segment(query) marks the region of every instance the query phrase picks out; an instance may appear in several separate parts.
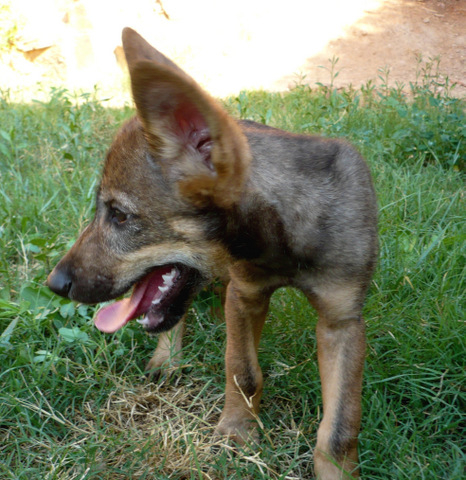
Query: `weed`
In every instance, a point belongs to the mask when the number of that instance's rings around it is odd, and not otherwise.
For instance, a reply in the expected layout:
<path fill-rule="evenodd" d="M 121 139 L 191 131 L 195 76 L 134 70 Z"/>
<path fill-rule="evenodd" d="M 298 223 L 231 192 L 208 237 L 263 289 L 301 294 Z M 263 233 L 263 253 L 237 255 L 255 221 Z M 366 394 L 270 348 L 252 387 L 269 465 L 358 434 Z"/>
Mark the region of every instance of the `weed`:
<path fill-rule="evenodd" d="M 328 87 L 325 86 L 321 83 L 317 83 L 320 87 L 324 89 L 324 90 L 328 88 L 329 92 L 330 91 L 334 90 L 334 84 L 336 79 L 339 75 L 339 70 L 338 72 L 337 66 L 339 59 L 339 57 L 337 57 L 333 56 L 329 61 L 330 65 L 329 67 L 323 66 L 318 67 L 326 70 L 329 74 L 330 79 L 330 83 Z"/>

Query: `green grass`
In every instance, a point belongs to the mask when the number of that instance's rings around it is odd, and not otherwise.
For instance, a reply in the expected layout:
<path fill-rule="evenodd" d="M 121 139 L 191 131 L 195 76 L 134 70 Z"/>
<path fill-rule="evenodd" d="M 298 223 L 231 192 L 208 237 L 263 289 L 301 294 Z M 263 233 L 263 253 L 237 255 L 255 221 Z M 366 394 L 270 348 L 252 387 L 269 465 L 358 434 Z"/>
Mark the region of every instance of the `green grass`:
<path fill-rule="evenodd" d="M 0 479 L 200 479 L 206 478 L 297 479 L 310 477 L 317 425 L 322 415 L 314 330 L 316 317 L 300 293 L 286 288 L 275 293 L 260 349 L 260 358 L 266 381 L 261 420 L 263 425 L 261 448 L 234 455 L 226 448 L 212 454 L 210 437 L 223 402 L 225 325 L 208 314 L 209 297 L 198 300 L 190 317 L 181 374 L 159 385 L 145 383 L 142 371 L 156 344 L 134 323 L 112 336 L 99 333 L 92 325 L 93 308 L 72 303 L 51 294 L 44 286 L 46 276 L 92 215 L 94 194 L 104 154 L 118 126 L 132 111 L 111 109 L 89 96 L 75 98 L 65 91 L 53 90 L 48 103 L 14 104 L 5 94 L 0 101 Z M 368 344 L 363 404 L 364 415 L 360 441 L 361 470 L 366 479 L 462 479 L 465 464 L 464 321 L 464 168 L 466 156 L 466 121 L 463 101 L 453 98 L 448 87 L 437 93 L 435 80 L 424 77 L 404 94 L 401 88 L 375 87 L 370 83 L 360 90 L 298 86 L 286 95 L 247 91 L 224 103 L 233 114 L 297 132 L 312 132 L 349 138 L 365 155 L 371 167 L 379 198 L 381 250 L 379 265 L 366 304 Z"/>

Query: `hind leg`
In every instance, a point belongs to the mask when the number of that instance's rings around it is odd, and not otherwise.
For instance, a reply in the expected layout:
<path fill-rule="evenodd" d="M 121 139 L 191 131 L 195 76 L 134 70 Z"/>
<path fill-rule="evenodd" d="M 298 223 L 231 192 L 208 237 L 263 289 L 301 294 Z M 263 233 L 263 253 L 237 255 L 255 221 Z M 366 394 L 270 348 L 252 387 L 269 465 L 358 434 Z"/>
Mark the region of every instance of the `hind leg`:
<path fill-rule="evenodd" d="M 316 477 L 321 480 L 333 480 L 359 477 L 358 464 L 357 443 L 361 418 L 361 397 L 363 368 L 365 356 L 365 326 L 361 314 L 361 308 L 365 290 L 359 286 L 343 285 L 333 285 L 313 289 L 313 294 L 308 296 L 318 312 L 317 337 L 318 358 L 323 400 L 323 418 L 318 430 L 317 443 L 314 455 Z"/>

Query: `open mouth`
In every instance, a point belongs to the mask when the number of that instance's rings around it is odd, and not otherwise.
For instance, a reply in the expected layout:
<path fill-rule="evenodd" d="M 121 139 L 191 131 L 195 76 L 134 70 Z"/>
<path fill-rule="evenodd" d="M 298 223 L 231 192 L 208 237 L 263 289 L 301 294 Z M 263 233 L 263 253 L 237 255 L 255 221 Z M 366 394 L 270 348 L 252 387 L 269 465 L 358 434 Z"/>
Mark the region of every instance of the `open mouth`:
<path fill-rule="evenodd" d="M 131 320 L 137 318 L 139 323 L 149 332 L 158 332 L 172 328 L 184 314 L 200 283 L 199 273 L 195 270 L 178 264 L 173 264 L 157 267 L 135 284 L 130 298 L 126 298 L 101 308 L 97 313 L 95 319 L 95 326 L 104 333 L 113 333 L 125 325 Z"/>

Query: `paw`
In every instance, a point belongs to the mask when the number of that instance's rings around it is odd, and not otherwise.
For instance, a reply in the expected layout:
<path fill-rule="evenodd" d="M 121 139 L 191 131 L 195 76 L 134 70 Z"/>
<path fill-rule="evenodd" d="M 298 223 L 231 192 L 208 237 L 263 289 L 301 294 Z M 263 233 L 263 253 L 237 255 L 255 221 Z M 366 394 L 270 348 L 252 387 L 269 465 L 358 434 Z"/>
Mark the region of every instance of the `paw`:
<path fill-rule="evenodd" d="M 230 419 L 223 417 L 220 420 L 215 430 L 214 436 L 218 438 L 219 437 L 225 438 L 228 443 L 232 443 L 240 446 L 258 444 L 260 439 L 256 421 L 250 418 Z"/>
<path fill-rule="evenodd" d="M 179 370 L 181 362 L 181 356 L 172 357 L 164 355 L 157 355 L 157 351 L 151 359 L 150 359 L 145 368 L 145 376 L 149 381 L 156 382 L 163 378 L 169 378 L 173 376 Z"/>
<path fill-rule="evenodd" d="M 356 463 L 346 458 L 341 462 L 339 463 L 328 454 L 316 449 L 314 452 L 314 468 L 317 480 L 350 480 L 359 478 L 359 471 Z"/>

